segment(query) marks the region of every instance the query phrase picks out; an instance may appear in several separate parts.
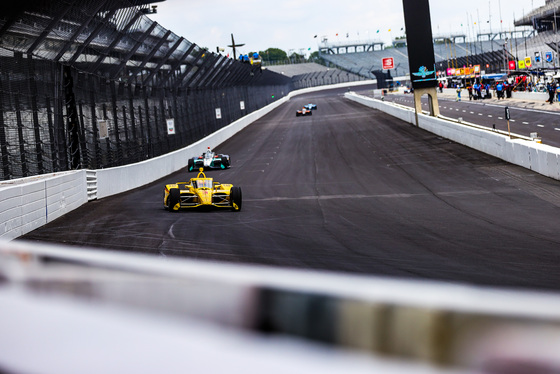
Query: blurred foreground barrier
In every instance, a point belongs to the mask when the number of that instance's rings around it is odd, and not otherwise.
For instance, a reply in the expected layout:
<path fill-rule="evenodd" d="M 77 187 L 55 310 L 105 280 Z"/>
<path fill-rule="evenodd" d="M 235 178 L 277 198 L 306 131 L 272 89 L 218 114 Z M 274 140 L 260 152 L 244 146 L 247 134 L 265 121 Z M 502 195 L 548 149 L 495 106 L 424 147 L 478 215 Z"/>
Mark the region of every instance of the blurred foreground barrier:
<path fill-rule="evenodd" d="M 228 264 L 128 254 L 79 248 L 46 246 L 22 242 L 0 243 L 0 370 L 4 372 L 64 373 L 77 372 L 223 372 L 236 361 L 236 369 L 245 372 L 285 372 L 289 369 L 296 372 L 465 373 L 490 374 L 513 373 L 559 373 L 560 367 L 560 295 L 552 293 L 505 290 L 423 281 L 412 281 L 355 275 L 291 270 L 270 267 Z M 154 351 L 163 356 L 152 358 Z"/>

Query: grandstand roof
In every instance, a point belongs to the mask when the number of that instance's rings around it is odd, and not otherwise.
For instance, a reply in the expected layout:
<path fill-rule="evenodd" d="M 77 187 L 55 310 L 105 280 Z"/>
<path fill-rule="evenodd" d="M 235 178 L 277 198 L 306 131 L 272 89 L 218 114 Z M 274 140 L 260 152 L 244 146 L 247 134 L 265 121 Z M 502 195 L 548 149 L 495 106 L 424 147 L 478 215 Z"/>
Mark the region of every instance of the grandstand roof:
<path fill-rule="evenodd" d="M 314 63 L 305 63 L 301 64 L 291 64 L 285 65 L 267 66 L 266 69 L 286 76 L 291 77 L 298 75 L 316 72 L 323 71 L 328 71 L 329 69 L 328 67 Z"/>
<path fill-rule="evenodd" d="M 553 19 L 556 14 L 560 15 L 560 0 L 547 0 L 545 5 L 533 10 L 519 19 L 514 21 L 514 26 L 535 26 L 535 20 L 546 19 Z"/>
<path fill-rule="evenodd" d="M 72 0 L 67 2 L 47 0 L 21 0 L 10 4 L 0 18 L 0 47 L 24 58 L 37 58 L 73 66 L 82 71 L 125 82 L 146 85 L 165 85 L 175 87 L 207 87 L 217 84 L 221 85 L 251 83 L 263 76 L 252 73 L 253 67 L 208 51 L 166 29 L 146 16 L 154 10 L 147 6 L 165 0 Z"/>

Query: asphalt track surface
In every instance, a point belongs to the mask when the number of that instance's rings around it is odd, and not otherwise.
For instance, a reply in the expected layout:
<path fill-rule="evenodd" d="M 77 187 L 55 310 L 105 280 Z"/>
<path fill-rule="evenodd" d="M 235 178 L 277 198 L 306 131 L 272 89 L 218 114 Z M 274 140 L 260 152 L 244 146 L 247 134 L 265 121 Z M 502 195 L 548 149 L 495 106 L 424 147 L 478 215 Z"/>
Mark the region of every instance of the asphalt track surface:
<path fill-rule="evenodd" d="M 560 183 L 434 135 L 382 113 L 344 99 L 341 90 L 329 90 L 293 99 L 244 130 L 215 150 L 232 156 L 232 169 L 206 173 L 217 181 L 242 186 L 243 206 L 240 212 L 225 210 L 168 212 L 162 208 L 163 185 L 193 177 L 185 169 L 141 188 L 116 196 L 91 202 L 51 223 L 24 236 L 19 239 L 153 254 L 170 258 L 182 257 L 416 279 L 430 279 L 491 286 L 560 290 Z M 312 116 L 296 117 L 294 112 L 309 101 L 319 106 Z"/>

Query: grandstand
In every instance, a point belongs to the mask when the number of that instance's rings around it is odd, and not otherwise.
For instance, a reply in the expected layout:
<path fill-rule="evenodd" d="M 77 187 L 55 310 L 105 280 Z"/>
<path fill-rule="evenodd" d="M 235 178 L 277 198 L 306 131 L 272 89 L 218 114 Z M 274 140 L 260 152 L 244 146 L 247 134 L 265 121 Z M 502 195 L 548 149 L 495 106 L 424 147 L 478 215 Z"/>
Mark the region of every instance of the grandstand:
<path fill-rule="evenodd" d="M 508 47 L 505 39 L 498 39 L 499 34 L 495 34 L 493 40 L 478 40 L 472 43 L 467 39 L 462 42 L 455 42 L 453 37 L 434 39 L 434 50 L 437 69 L 442 71 L 448 68 L 454 68 L 478 64 L 488 64 L 488 72 L 498 72 L 504 68 L 504 60 L 513 58 L 516 54 L 509 46 L 517 44 L 521 45 L 525 39 L 507 39 L 510 43 Z M 391 46 L 382 50 L 366 52 L 344 53 L 324 53 L 330 49 L 324 49 L 320 56 L 326 61 L 328 66 L 336 66 L 340 68 L 362 76 L 374 79 L 372 71 L 382 69 L 382 58 L 390 57 L 394 59 L 395 68 L 392 75 L 397 77 L 409 75 L 408 56 L 407 46 L 395 47 Z"/>
<path fill-rule="evenodd" d="M 295 89 L 317 86 L 356 81 L 366 79 L 364 76 L 356 74 L 337 68 L 331 68 L 315 63 L 304 63 L 300 64 L 275 65 L 265 68 L 269 70 L 290 78 Z"/>
<path fill-rule="evenodd" d="M 476 34 L 474 38 L 464 35 L 439 35 L 433 37 L 436 69 L 444 76 L 448 68 L 459 68 L 480 65 L 483 73 L 499 73 L 508 71 L 508 61 L 519 61 L 531 56 L 533 69 L 556 69 L 560 67 L 558 56 L 560 39 L 556 14 L 560 15 L 560 0 L 547 0 L 545 5 L 534 10 L 515 22 L 513 31 L 486 32 Z M 330 43 L 324 38 L 319 45 L 319 54 L 329 67 L 337 67 L 361 76 L 374 79 L 373 71 L 382 70 L 382 58 L 393 57 L 395 69 L 391 72 L 394 77 L 401 77 L 409 75 L 408 54 L 406 40 L 396 39 L 388 46 L 377 40 L 357 42 L 351 41 L 344 43 Z M 545 56 L 551 56 L 548 62 Z"/>

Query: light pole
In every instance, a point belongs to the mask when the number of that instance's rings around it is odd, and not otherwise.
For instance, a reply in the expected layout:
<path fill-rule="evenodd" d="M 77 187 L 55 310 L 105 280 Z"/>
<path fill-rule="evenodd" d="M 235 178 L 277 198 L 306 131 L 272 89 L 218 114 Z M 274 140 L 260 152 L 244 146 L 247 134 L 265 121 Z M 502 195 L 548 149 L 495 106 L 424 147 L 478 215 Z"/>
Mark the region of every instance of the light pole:
<path fill-rule="evenodd" d="M 507 72 L 507 46 L 508 38 L 506 37 L 504 44 L 504 72 Z"/>

